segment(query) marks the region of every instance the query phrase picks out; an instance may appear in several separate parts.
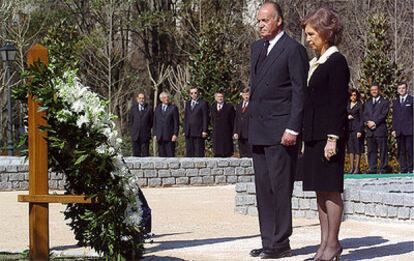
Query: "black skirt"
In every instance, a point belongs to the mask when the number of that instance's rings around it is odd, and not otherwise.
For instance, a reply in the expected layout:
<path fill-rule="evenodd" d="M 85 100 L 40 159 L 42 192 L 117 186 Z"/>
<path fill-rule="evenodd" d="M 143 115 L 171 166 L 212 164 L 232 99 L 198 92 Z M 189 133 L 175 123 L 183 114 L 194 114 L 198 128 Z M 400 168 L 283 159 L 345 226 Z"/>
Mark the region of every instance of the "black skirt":
<path fill-rule="evenodd" d="M 348 138 L 347 147 L 347 151 L 348 153 L 357 154 L 362 154 L 364 151 L 363 144 L 364 139 L 363 137 L 357 138 L 357 132 L 350 132 Z"/>
<path fill-rule="evenodd" d="M 336 155 L 332 157 L 329 161 L 324 157 L 324 149 L 326 145 L 326 140 L 322 140 L 318 141 L 313 141 L 305 142 L 305 146 L 303 158 L 304 169 L 303 178 L 303 191 L 339 192 L 343 193 L 344 187 L 344 172 L 345 150 L 345 143 L 343 140 L 339 140 L 337 144 L 338 151 Z"/>

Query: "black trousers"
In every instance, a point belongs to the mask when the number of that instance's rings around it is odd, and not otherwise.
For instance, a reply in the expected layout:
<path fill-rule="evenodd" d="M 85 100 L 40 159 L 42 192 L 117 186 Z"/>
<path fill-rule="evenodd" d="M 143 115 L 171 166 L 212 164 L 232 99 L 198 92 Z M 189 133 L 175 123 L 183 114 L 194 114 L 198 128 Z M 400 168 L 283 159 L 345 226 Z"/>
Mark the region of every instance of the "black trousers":
<path fill-rule="evenodd" d="M 205 155 L 205 140 L 201 137 L 186 137 L 186 157 L 204 157 Z"/>
<path fill-rule="evenodd" d="M 397 137 L 398 155 L 398 159 L 400 166 L 400 172 L 403 173 L 409 173 L 413 172 L 413 137 L 412 135 L 408 136 L 401 135 Z"/>
<path fill-rule="evenodd" d="M 245 139 L 240 139 L 239 137 L 238 141 L 238 145 L 239 149 L 240 158 L 245 157 L 252 157 L 252 151 L 251 146 L 247 141 L 249 140 Z"/>
<path fill-rule="evenodd" d="M 255 175 L 256 195 L 262 243 L 264 249 L 268 251 L 282 251 L 289 247 L 289 238 L 292 233 L 292 223 L 291 200 L 292 195 L 298 150 L 298 146 L 286 147 L 282 145 L 266 146 L 252 145 L 252 152 Z"/>
<path fill-rule="evenodd" d="M 139 139 L 135 141 L 132 141 L 133 156 L 138 157 L 148 157 L 149 155 L 149 141 L 140 141 Z"/>
<path fill-rule="evenodd" d="M 380 173 L 384 173 L 388 172 L 388 150 L 387 137 L 367 137 L 368 156 L 369 170 L 370 172 L 377 173 L 378 171 L 377 163 L 378 157 L 378 150 L 379 148 L 380 169 Z"/>
<path fill-rule="evenodd" d="M 158 141 L 158 151 L 159 157 L 175 157 L 175 144 L 177 143 L 170 141 Z"/>

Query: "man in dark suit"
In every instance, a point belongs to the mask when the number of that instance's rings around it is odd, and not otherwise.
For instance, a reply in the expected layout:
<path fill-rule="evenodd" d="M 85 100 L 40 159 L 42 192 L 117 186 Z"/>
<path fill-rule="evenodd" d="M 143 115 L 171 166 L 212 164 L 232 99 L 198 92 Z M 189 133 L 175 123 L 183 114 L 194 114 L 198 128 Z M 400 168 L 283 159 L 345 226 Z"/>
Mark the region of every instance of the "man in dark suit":
<path fill-rule="evenodd" d="M 250 88 L 244 88 L 241 94 L 242 100 L 236 108 L 236 114 L 234 126 L 234 131 L 233 138 L 238 141 L 238 145 L 239 149 L 240 157 L 252 157 L 251 147 L 248 143 L 248 129 L 249 119 L 248 108 L 250 93 Z"/>
<path fill-rule="evenodd" d="M 402 83 L 397 87 L 397 91 L 399 95 L 398 98 L 393 101 L 392 128 L 392 135 L 397 138 L 398 154 L 398 159 L 400 166 L 400 173 L 408 173 L 413 172 L 413 96 L 408 94 L 408 88 L 407 83 Z"/>
<path fill-rule="evenodd" d="M 158 146 L 158 153 L 160 157 L 175 157 L 175 145 L 177 140 L 179 128 L 179 114 L 178 109 L 175 105 L 170 103 L 170 97 L 168 93 L 162 92 L 159 96 L 161 103 L 157 106 L 155 110 L 154 123 L 154 137 L 157 142 Z"/>
<path fill-rule="evenodd" d="M 149 144 L 151 137 L 151 130 L 153 123 L 153 110 L 145 101 L 145 97 L 144 93 L 139 93 L 136 97 L 136 103 L 134 102 L 131 108 L 130 113 L 130 119 L 129 121 L 133 152 L 133 156 L 141 157 L 145 157 L 149 156 Z"/>
<path fill-rule="evenodd" d="M 389 109 L 389 102 L 385 98 L 380 95 L 380 88 L 378 84 L 372 84 L 370 91 L 372 97 L 364 105 L 363 121 L 366 128 L 366 136 L 368 151 L 368 158 L 369 168 L 368 173 L 377 173 L 378 171 L 377 163 L 378 157 L 378 150 L 379 148 L 380 160 L 380 173 L 388 173 L 388 160 L 387 129 L 386 120 Z"/>
<path fill-rule="evenodd" d="M 208 105 L 204 100 L 199 97 L 199 93 L 197 88 L 190 88 L 190 94 L 191 100 L 188 101 L 185 106 L 184 127 L 185 136 L 186 140 L 186 157 L 204 157 L 205 153 L 205 138 L 207 138 L 209 112 Z"/>
<path fill-rule="evenodd" d="M 283 30 L 283 16 L 279 5 L 272 2 L 266 2 L 260 9 L 257 16 L 259 31 L 262 39 L 253 43 L 251 48 L 250 89 L 249 115 L 250 114 L 248 139 L 252 147 L 257 203 L 262 243 L 262 248 L 250 251 L 250 256 L 260 256 L 264 259 L 292 256 L 289 240 L 292 230 L 291 198 L 293 189 L 296 162 L 298 153 L 297 137 L 302 127 L 304 99 L 304 93 L 308 69 L 308 58 L 305 48 L 286 34 Z"/>
<path fill-rule="evenodd" d="M 235 111 L 233 105 L 225 102 L 224 99 L 224 93 L 220 91 L 214 94 L 215 102 L 211 107 L 212 131 L 213 152 L 215 157 L 231 157 L 233 154 L 233 138 L 232 140 L 234 125 Z"/>

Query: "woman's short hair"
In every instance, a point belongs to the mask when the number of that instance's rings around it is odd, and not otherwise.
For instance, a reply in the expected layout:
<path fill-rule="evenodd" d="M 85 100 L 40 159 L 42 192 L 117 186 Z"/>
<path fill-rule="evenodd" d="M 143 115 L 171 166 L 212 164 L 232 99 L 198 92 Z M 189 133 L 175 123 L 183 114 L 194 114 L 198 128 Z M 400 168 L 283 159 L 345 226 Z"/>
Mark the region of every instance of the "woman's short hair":
<path fill-rule="evenodd" d="M 357 90 L 357 89 L 353 88 L 349 90 L 349 95 L 351 96 L 354 92 L 356 95 L 357 100 L 360 100 L 361 96 L 360 92 Z"/>
<path fill-rule="evenodd" d="M 322 7 L 315 12 L 305 17 L 302 21 L 302 26 L 303 30 L 307 25 L 309 25 L 318 32 L 323 39 L 327 41 L 330 46 L 339 44 L 341 40 L 343 28 L 342 24 L 337 13 L 333 9 L 326 7 Z"/>

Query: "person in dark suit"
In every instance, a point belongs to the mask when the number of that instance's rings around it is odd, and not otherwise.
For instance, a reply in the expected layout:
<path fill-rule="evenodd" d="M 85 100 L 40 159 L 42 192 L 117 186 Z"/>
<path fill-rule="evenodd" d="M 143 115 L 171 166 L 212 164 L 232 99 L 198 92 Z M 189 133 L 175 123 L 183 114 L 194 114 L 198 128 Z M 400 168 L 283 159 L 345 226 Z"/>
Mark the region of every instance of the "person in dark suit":
<path fill-rule="evenodd" d="M 400 173 L 409 173 L 413 172 L 413 96 L 409 95 L 407 85 L 406 83 L 401 83 L 397 88 L 398 94 L 399 94 L 398 98 L 393 101 L 392 128 L 392 135 L 397 138 L 398 155 L 398 159 L 400 166 Z"/>
<path fill-rule="evenodd" d="M 140 157 L 145 157 L 149 156 L 149 144 L 151 137 L 151 130 L 153 123 L 153 110 L 145 101 L 145 93 L 139 93 L 136 97 L 136 104 L 134 101 L 131 108 L 130 113 L 130 117 L 129 121 L 133 152 L 133 156 Z"/>
<path fill-rule="evenodd" d="M 234 151 L 233 146 L 233 138 L 232 140 L 234 125 L 235 111 L 233 105 L 225 102 L 224 99 L 224 93 L 220 91 L 214 94 L 215 100 L 211 107 L 212 131 L 213 152 L 215 157 L 231 157 Z"/>
<path fill-rule="evenodd" d="M 157 106 L 155 110 L 154 121 L 154 138 L 157 142 L 158 146 L 158 153 L 160 157 L 175 157 L 175 147 L 178 135 L 179 127 L 179 114 L 178 109 L 175 105 L 170 103 L 170 97 L 168 93 L 162 92 L 159 96 L 161 103 Z"/>
<path fill-rule="evenodd" d="M 321 242 L 313 260 L 338 260 L 342 250 L 338 237 L 342 217 L 343 205 L 341 194 L 344 189 L 344 174 L 345 146 L 347 139 L 347 118 L 348 86 L 350 78 L 350 71 L 345 57 L 341 54 L 336 46 L 341 42 L 342 27 L 338 14 L 330 8 L 321 8 L 305 18 L 302 23 L 308 45 L 314 50 L 317 56 L 310 61 L 310 65 L 304 110 L 303 139 L 305 143 L 303 159 L 305 172 L 303 178 L 303 191 L 316 191 L 321 233 Z"/>
<path fill-rule="evenodd" d="M 208 104 L 204 100 L 199 97 L 199 93 L 197 88 L 190 88 L 190 94 L 191 100 L 188 101 L 185 106 L 184 127 L 185 136 L 186 142 L 186 157 L 204 157 L 205 153 L 205 140 L 208 134 L 209 111 Z"/>
<path fill-rule="evenodd" d="M 348 117 L 348 134 L 347 151 L 350 157 L 350 169 L 349 173 L 353 173 L 355 174 L 360 173 L 360 159 L 363 152 L 363 127 L 364 129 L 363 120 L 363 105 L 360 99 L 360 95 L 359 91 L 355 89 L 351 89 L 350 94 L 350 100 L 347 107 Z"/>
<path fill-rule="evenodd" d="M 283 17 L 280 6 L 273 2 L 265 2 L 258 11 L 257 20 L 261 39 L 254 42 L 251 47 L 250 88 L 248 140 L 252 147 L 252 153 L 261 238 L 262 248 L 251 250 L 250 256 L 259 256 L 264 259 L 288 257 L 292 255 L 289 238 L 292 233 L 292 223 L 291 202 L 298 150 L 297 137 L 302 128 L 304 91 L 306 87 L 306 75 L 308 68 L 308 58 L 305 48 L 289 36 L 283 30 Z"/>
<path fill-rule="evenodd" d="M 365 102 L 364 107 L 363 120 L 366 127 L 366 136 L 368 151 L 368 158 L 369 168 L 368 173 L 377 173 L 378 171 L 377 165 L 378 153 L 378 149 L 379 147 L 380 161 L 380 173 L 388 173 L 388 155 L 387 134 L 388 136 L 386 120 L 389 109 L 389 102 L 385 98 L 380 95 L 380 88 L 377 84 L 373 84 L 370 89 L 370 91 L 372 98 Z"/>
<path fill-rule="evenodd" d="M 249 119 L 248 108 L 250 93 L 250 88 L 244 88 L 241 94 L 242 100 L 236 108 L 236 113 L 234 126 L 234 130 L 233 139 L 238 140 L 238 144 L 240 157 L 252 157 L 251 147 L 248 141 L 248 129 Z"/>

